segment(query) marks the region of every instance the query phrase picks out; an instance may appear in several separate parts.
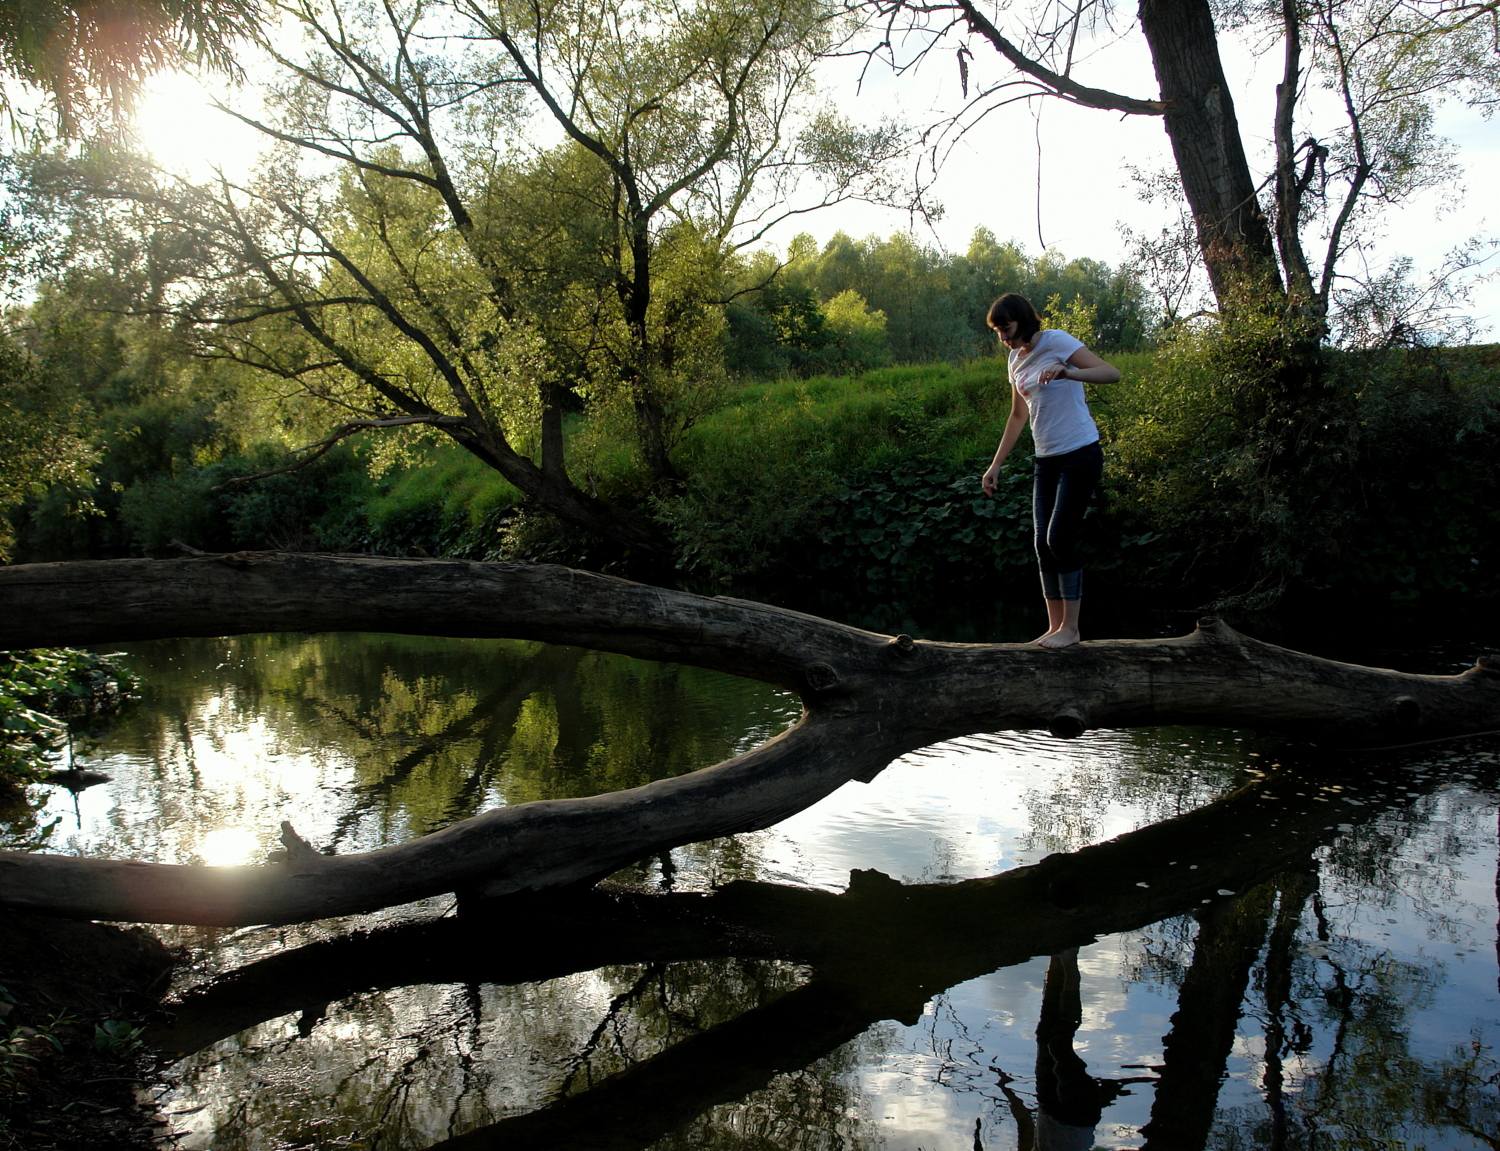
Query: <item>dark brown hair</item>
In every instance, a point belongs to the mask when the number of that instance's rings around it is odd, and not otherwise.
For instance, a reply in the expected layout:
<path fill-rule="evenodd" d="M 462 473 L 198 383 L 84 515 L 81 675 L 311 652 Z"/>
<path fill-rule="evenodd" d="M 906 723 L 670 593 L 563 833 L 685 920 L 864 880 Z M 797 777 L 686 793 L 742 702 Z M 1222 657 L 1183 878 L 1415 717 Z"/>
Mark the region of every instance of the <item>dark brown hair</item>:
<path fill-rule="evenodd" d="M 1006 293 L 998 298 L 990 307 L 987 317 L 987 325 L 998 332 L 1009 322 L 1015 322 L 1017 326 L 1016 336 L 1023 341 L 1029 342 L 1042 327 L 1042 321 L 1032 304 L 1018 293 Z"/>

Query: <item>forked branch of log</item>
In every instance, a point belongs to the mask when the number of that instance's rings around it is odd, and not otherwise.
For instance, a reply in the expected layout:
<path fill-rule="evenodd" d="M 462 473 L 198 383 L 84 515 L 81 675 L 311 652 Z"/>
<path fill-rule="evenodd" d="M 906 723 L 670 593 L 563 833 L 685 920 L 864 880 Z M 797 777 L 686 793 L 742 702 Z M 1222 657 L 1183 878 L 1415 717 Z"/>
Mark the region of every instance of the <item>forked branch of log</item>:
<path fill-rule="evenodd" d="M 363 630 L 412 634 L 535 639 L 711 668 L 792 688 L 804 701 L 805 717 L 788 732 L 731 761 L 634 789 L 578 800 L 548 800 L 491 811 L 411 842 L 357 855 L 325 857 L 288 832 L 286 859 L 261 867 L 209 868 L 0 852 L 0 905 L 86 918 L 229 925 L 294 922 L 360 912 L 448 891 L 487 895 L 587 883 L 635 860 L 687 843 L 771 826 L 852 780 L 868 780 L 904 752 L 965 733 L 1042 728 L 1065 738 L 1099 727 L 1199 724 L 1275 729 L 1328 744 L 1362 747 L 1409 743 L 1500 729 L 1500 660 L 1485 658 L 1461 676 L 1422 676 L 1332 662 L 1251 640 L 1210 618 L 1182 639 L 1091 641 L 1057 652 L 1024 645 L 950 644 L 879 635 L 803 614 L 738 600 L 705 597 L 552 566 L 270 553 L 0 567 L 0 648 L 282 631 Z"/>

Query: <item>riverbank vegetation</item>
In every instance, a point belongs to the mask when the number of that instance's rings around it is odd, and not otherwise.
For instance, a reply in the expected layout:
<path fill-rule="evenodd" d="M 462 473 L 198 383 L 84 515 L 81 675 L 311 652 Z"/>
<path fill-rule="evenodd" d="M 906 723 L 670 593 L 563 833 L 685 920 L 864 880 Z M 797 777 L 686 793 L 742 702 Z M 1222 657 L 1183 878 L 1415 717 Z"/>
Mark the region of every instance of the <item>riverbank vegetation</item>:
<path fill-rule="evenodd" d="M 34 651 L 0 651 L 0 799 L 12 789 L 72 766 L 70 752 L 75 743 L 86 744 L 93 730 L 107 723 L 134 699 L 137 685 L 133 676 L 105 655 L 71 648 Z"/>
<path fill-rule="evenodd" d="M 983 498 L 977 481 L 1010 404 L 1001 364 L 968 313 L 1004 273 L 1035 294 L 1073 278 L 1071 297 L 1054 291 L 1052 322 L 1080 332 L 1124 370 L 1120 384 L 1090 389 L 1109 455 L 1106 494 L 1093 513 L 1091 570 L 1112 583 L 1182 607 L 1227 600 L 1263 605 L 1285 594 L 1387 601 L 1491 596 L 1500 551 L 1500 483 L 1491 464 L 1500 446 L 1500 353 L 1493 347 L 1390 346 L 1325 352 L 1315 402 L 1324 419 L 1284 468 L 1273 458 L 1250 339 L 1202 324 L 1146 338 L 1118 275 L 1095 263 L 1034 261 L 980 233 L 968 258 L 939 257 L 904 238 L 835 241 L 787 262 L 792 273 L 726 308 L 725 364 L 757 357 L 776 371 L 730 375 L 671 452 L 677 482 L 661 489 L 619 413 L 570 413 L 564 425 L 571 478 L 588 491 L 665 526 L 679 577 L 705 589 L 809 580 L 909 594 L 936 585 L 1030 581 L 1029 474 L 1018 458 L 998 499 Z M 198 366 L 154 333 L 46 296 L 11 324 L 34 372 L 80 379 L 88 413 L 69 426 L 88 441 L 89 467 L 11 507 L 16 559 L 32 560 L 241 548 L 275 548 L 548 560 L 632 573 L 631 555 L 550 515 L 461 447 L 425 436 L 339 444 L 306 467 L 239 485 L 231 480 L 285 463 L 287 449 L 314 439 L 317 412 L 260 390 L 236 370 Z M 949 306 L 947 358 L 897 364 L 888 317 L 860 297 L 868 323 L 858 345 L 836 321 L 848 311 L 851 275 L 815 286 L 830 257 L 852 250 L 876 257 L 894 250 L 916 255 L 900 272 L 909 285 L 922 262 L 937 287 L 917 295 Z M 980 277 L 973 252 L 1003 252 L 1011 266 Z M 862 283 L 876 301 L 900 291 L 866 272 Z"/>
<path fill-rule="evenodd" d="M 1322 53 L 1349 32 L 1331 12 L 1309 29 L 1267 18 L 1287 39 L 1289 68 L 1308 55 L 1351 95 L 1319 144 L 1295 145 L 1294 123 L 1322 121 L 1287 88 L 1277 114 L 1273 221 L 1252 191 L 1213 229 L 1138 240 L 1128 267 L 1027 251 L 981 227 L 963 253 L 937 251 L 910 234 L 764 245 L 777 221 L 856 198 L 925 211 L 925 184 L 901 182 L 921 135 L 896 121 L 864 124 L 817 103 L 813 80 L 819 58 L 858 40 L 861 24 L 809 0 L 760 0 L 731 11 L 683 10 L 626 29 L 573 10 L 381 9 L 352 0 L 289 12 L 326 57 L 283 38 L 255 47 L 281 83 L 260 127 L 281 151 L 240 182 L 174 178 L 98 135 L 83 149 L 47 140 L 4 157 L 3 271 L 34 286 L 0 333 L 0 391 L 10 412 L 0 453 L 0 548 L 11 561 L 262 548 L 551 560 L 713 589 L 797 582 L 903 590 L 1029 577 L 1025 458 L 1016 458 L 1000 499 L 983 499 L 976 482 L 1010 402 L 983 309 L 1002 290 L 1019 290 L 1125 370 L 1120 384 L 1091 389 L 1111 465 L 1091 533 L 1090 569 L 1113 585 L 1178 605 L 1275 603 L 1287 595 L 1393 600 L 1495 594 L 1497 366 L 1455 327 L 1453 277 L 1483 261 L 1482 243 L 1423 290 L 1400 270 L 1352 281 L 1338 263 L 1375 204 L 1395 205 L 1448 172 L 1416 138 L 1445 93 L 1482 101 L 1491 81 L 1469 67 L 1464 29 L 1379 28 L 1430 45 L 1413 73 L 1369 72 L 1363 56 Z M 1236 139 L 1207 148 L 1226 172 L 1183 171 L 1145 184 L 1185 200 L 1202 223 L 1207 187 L 1258 187 Z M 1217 32 L 1144 21 L 1145 37 L 1218 68 Z M 1153 117 L 1166 105 L 1089 89 L 1087 102 Z M 450 57 L 410 57 L 417 32 L 465 46 Z M 1174 142 L 1238 131 L 1231 118 L 1215 126 L 1167 123 Z M 1001 52 L 1047 93 L 1056 71 Z M 994 47 L 1004 36 L 973 13 L 961 25 Z M 1160 74 L 1162 92 L 1197 79 Z"/>

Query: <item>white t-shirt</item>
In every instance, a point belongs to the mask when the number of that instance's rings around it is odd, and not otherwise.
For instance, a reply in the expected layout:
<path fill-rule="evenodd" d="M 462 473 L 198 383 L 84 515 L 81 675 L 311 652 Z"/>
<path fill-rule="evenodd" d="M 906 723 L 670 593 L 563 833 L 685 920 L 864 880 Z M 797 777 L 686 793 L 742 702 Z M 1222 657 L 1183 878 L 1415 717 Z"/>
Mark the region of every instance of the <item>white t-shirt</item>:
<path fill-rule="evenodd" d="M 1064 365 L 1075 352 L 1084 347 L 1083 343 L 1061 329 L 1045 329 L 1038 333 L 1030 353 L 1012 349 L 1008 358 L 1008 379 L 1027 404 L 1036 455 L 1040 457 L 1060 455 L 1095 442 L 1100 437 L 1086 404 L 1083 385 L 1076 380 L 1055 379 L 1039 387 L 1037 378 L 1042 369 L 1050 365 Z"/>

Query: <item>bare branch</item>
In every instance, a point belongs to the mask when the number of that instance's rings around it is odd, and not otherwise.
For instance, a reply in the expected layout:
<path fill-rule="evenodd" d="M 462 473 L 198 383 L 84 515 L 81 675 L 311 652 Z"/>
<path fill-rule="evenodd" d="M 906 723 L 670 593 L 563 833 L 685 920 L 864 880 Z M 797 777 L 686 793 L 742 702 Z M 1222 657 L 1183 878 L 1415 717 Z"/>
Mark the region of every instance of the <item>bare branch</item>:
<path fill-rule="evenodd" d="M 996 28 L 994 24 L 977 9 L 972 0 L 955 0 L 955 6 L 962 12 L 969 27 L 989 41 L 1004 58 L 1020 71 L 1038 81 L 1053 95 L 1084 106 L 1136 115 L 1163 115 L 1167 110 L 1166 104 L 1159 100 L 1144 100 L 1082 85 L 1065 75 L 1055 72 L 1023 53 Z"/>

